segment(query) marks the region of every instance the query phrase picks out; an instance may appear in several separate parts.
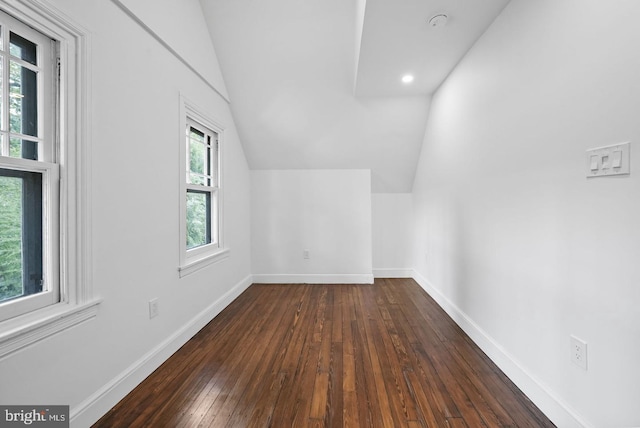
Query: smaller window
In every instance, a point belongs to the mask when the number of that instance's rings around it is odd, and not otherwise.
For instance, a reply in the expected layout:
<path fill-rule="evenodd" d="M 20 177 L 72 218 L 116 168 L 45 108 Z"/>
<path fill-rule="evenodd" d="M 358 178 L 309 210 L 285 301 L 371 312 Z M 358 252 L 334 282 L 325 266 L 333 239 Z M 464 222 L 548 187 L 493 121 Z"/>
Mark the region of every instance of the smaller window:
<path fill-rule="evenodd" d="M 183 100 L 183 116 L 181 150 L 181 175 L 182 179 L 180 197 L 181 222 L 180 233 L 181 244 L 180 277 L 209 264 L 227 256 L 228 250 L 224 248 L 222 240 L 222 217 L 221 160 L 221 144 L 223 128 L 217 125 Z"/>
<path fill-rule="evenodd" d="M 187 205 L 186 219 L 187 235 L 186 233 L 187 251 L 205 245 L 218 245 L 217 232 L 217 208 L 218 179 L 217 175 L 218 167 L 218 134 L 188 119 L 186 142 L 187 146 L 186 207 Z"/>

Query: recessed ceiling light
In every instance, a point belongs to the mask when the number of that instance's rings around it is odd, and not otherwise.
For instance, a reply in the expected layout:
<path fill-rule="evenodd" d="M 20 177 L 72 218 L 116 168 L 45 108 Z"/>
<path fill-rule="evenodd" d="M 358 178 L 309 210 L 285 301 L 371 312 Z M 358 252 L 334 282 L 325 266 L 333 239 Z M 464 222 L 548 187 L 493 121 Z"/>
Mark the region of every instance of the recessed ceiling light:
<path fill-rule="evenodd" d="M 414 80 L 414 76 L 412 75 L 406 74 L 408 75 L 404 75 L 401 80 L 402 80 L 402 82 L 406 84 L 410 83 Z"/>
<path fill-rule="evenodd" d="M 448 16 L 445 14 L 436 14 L 428 20 L 429 25 L 434 28 L 447 26 L 446 25 L 448 20 Z"/>

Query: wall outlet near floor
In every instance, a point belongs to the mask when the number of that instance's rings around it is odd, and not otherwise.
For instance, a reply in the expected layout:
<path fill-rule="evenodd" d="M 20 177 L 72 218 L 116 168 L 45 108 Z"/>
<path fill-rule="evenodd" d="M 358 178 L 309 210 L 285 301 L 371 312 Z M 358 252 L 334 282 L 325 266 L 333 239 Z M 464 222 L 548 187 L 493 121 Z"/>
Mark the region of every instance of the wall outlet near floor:
<path fill-rule="evenodd" d="M 583 369 L 587 371 L 587 343 L 580 339 L 572 335 L 570 336 L 571 342 L 571 361 Z"/>
<path fill-rule="evenodd" d="M 303 252 L 303 258 L 306 259 L 310 259 L 310 250 L 308 249 L 304 249 Z"/>
<path fill-rule="evenodd" d="M 151 319 L 155 317 L 159 314 L 158 298 L 155 298 L 149 301 L 149 318 Z"/>

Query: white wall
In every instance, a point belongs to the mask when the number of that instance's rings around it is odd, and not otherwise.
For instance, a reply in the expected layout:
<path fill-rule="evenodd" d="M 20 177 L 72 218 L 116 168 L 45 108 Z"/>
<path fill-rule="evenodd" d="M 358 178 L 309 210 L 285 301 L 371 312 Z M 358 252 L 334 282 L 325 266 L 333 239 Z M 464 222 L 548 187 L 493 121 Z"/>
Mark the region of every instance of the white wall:
<path fill-rule="evenodd" d="M 605 2 L 593 0 L 513 0 L 436 93 L 433 102 L 413 191 L 416 220 L 415 265 L 421 282 L 447 307 L 485 349 L 560 427 L 576 426 L 613 427 L 640 426 L 640 339 L 640 226 L 640 175 L 635 167 L 640 161 L 640 56 L 637 45 L 640 40 L 640 2 L 628 0 Z M 626 141 L 632 141 L 632 174 L 628 177 L 585 179 L 585 149 Z M 569 338 L 572 333 L 588 342 L 588 371 L 569 362 Z"/>
<path fill-rule="evenodd" d="M 408 277 L 412 275 L 411 244 L 411 237 L 413 222 L 413 208 L 412 195 L 408 193 L 387 194 L 375 193 L 372 196 L 372 237 L 373 269 L 375 277 Z"/>
<path fill-rule="evenodd" d="M 248 169 L 227 102 L 112 2 L 100 0 L 57 0 L 54 6 L 90 32 L 91 54 L 90 107 L 91 191 L 93 288 L 95 295 L 104 298 L 96 318 L 11 355 L 0 361 L 0 402 L 4 404 L 70 404 L 73 419 L 72 426 L 86 427 L 107 410 L 205 323 L 250 281 L 249 200 L 250 182 Z M 184 137 L 180 126 L 179 94 L 184 95 L 225 126 L 224 190 L 225 236 L 231 257 L 182 279 L 178 278 L 179 242 L 179 179 L 178 151 Z M 209 45 L 192 40 L 183 56 L 212 54 Z M 158 297 L 160 315 L 149 321 L 148 300 Z M 201 14 L 195 13 L 189 19 L 190 25 L 204 27 Z M 198 11 L 198 0 L 188 0 L 194 5 L 187 10 Z"/>
<path fill-rule="evenodd" d="M 371 179 L 369 170 L 251 170 L 251 200 L 252 270 L 255 282 L 305 282 L 310 283 L 345 282 L 372 282 L 371 203 Z M 309 259 L 302 258 L 304 249 L 309 249 Z"/>
<path fill-rule="evenodd" d="M 219 63 L 207 26 L 203 25 L 201 2 L 191 0 L 182 2 L 174 1 L 164 1 L 154 2 L 153 7 L 149 7 L 149 2 L 145 0 L 111 0 L 119 5 L 136 19 L 140 21 L 142 25 L 150 29 L 155 35 L 181 58 L 190 67 L 221 95 L 228 100 L 228 94 Z M 194 49 L 197 45 L 198 49 Z"/>

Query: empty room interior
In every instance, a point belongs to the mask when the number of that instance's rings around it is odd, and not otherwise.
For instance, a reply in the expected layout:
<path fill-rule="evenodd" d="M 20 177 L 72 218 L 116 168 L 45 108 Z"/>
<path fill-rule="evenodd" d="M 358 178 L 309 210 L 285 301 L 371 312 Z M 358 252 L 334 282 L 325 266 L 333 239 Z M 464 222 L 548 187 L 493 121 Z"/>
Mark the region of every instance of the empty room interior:
<path fill-rule="evenodd" d="M 640 427 L 640 178 L 633 164 L 640 161 L 640 3 L 636 0 L 164 0 L 0 0 L 0 93 L 0 406 L 68 406 L 71 427 L 91 427 L 140 385 L 150 385 L 141 404 L 122 410 L 137 415 L 136 426 L 537 426 L 609 428 Z M 210 351 L 222 355 L 200 383 L 233 372 L 229 391 L 200 393 L 200 420 L 188 408 L 175 419 L 154 419 L 153 397 L 170 397 L 160 407 L 170 406 L 174 386 L 163 388 L 163 377 L 173 378 L 178 366 L 186 378 Z M 445 385 L 435 392 L 419 381 L 421 360 Z M 296 355 L 308 356 L 315 377 L 297 384 Z M 520 405 L 543 416 L 523 423 L 512 407 Z M 273 365 L 242 371 L 245 359 L 261 360 Z M 431 355 L 429 337 L 453 357 Z M 308 322 L 310 350 L 296 329 Z M 498 383 L 518 395 L 492 395 Z M 489 381 L 463 376 L 491 371 Z M 273 363 L 291 361 L 291 373 Z M 294 404 L 277 406 L 287 394 Z M 239 339 L 222 342 L 222 333 Z"/>

